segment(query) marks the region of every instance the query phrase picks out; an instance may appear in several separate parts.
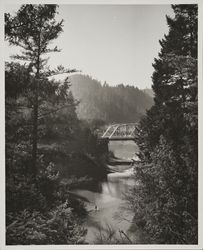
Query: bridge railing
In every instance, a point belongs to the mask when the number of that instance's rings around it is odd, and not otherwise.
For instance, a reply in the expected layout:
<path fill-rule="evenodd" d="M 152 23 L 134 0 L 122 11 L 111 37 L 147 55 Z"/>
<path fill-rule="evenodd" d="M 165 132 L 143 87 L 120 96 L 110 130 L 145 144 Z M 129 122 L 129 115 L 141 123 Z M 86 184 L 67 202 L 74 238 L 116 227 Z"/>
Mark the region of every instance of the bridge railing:
<path fill-rule="evenodd" d="M 128 138 L 131 139 L 135 137 L 135 135 L 137 124 L 135 123 L 127 123 L 123 124 L 113 124 L 108 126 L 101 137 L 102 138 L 114 139 L 119 138 L 124 139 Z"/>

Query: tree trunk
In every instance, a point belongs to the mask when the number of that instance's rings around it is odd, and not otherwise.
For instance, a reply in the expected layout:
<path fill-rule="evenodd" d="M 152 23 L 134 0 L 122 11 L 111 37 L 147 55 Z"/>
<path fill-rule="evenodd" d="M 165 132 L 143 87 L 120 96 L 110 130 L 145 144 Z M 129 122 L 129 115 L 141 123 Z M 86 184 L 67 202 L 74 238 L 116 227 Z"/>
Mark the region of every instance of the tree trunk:
<path fill-rule="evenodd" d="M 40 32 L 39 34 L 39 38 L 38 53 L 36 67 L 37 70 L 35 79 L 36 79 L 34 95 L 34 99 L 33 118 L 33 126 L 32 151 L 32 162 L 33 160 L 32 168 L 32 172 L 35 178 L 35 175 L 36 177 L 38 171 L 37 166 L 37 153 L 38 135 L 38 117 L 39 99 L 38 101 L 39 93 L 39 83 L 40 61 Z"/>
<path fill-rule="evenodd" d="M 34 176 L 36 176 L 37 172 L 37 151 L 38 133 L 38 78 L 37 80 L 35 93 L 34 100 L 33 117 L 33 133 L 32 150 L 32 171 Z"/>

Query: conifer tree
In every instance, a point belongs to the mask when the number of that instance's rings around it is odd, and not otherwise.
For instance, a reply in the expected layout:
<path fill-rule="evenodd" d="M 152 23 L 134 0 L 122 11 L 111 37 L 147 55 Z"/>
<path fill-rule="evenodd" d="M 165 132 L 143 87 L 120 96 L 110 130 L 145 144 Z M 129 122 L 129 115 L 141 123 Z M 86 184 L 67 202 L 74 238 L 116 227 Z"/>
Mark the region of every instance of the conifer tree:
<path fill-rule="evenodd" d="M 186 61 L 186 58 L 190 58 L 197 59 L 197 5 L 189 5 L 172 5 L 175 15 L 174 19 L 167 16 L 167 23 L 169 27 L 169 31 L 168 35 L 165 35 L 164 39 L 160 40 L 161 50 L 159 54 L 159 58 L 155 60 L 153 66 L 155 70 L 153 74 L 153 83 L 152 87 L 155 93 L 155 101 L 159 102 L 166 99 L 167 94 L 169 99 L 176 91 L 178 91 L 181 85 L 180 81 L 177 83 L 171 86 L 169 81 L 172 74 L 176 73 L 175 71 L 178 66 L 179 68 L 179 73 L 182 73 L 180 67 L 184 67 L 184 61 Z"/>
<path fill-rule="evenodd" d="M 43 82 L 49 76 L 61 73 L 68 73 L 73 71 L 64 69 L 64 67 L 60 66 L 55 70 L 51 70 L 47 67 L 47 63 L 48 59 L 46 57 L 47 54 L 53 52 L 58 52 L 60 51 L 57 47 L 51 48 L 49 46 L 52 41 L 57 38 L 62 31 L 63 23 L 63 19 L 59 22 L 56 21 L 55 16 L 57 12 L 57 5 L 34 5 L 31 4 L 27 5 L 22 5 L 15 15 L 13 17 L 9 14 L 5 14 L 5 34 L 6 38 L 10 44 L 20 47 L 22 50 L 21 54 L 14 55 L 13 58 L 15 59 L 24 61 L 28 66 L 29 73 L 32 77 L 30 78 L 32 82 L 33 106 L 33 121 L 32 144 L 32 154 L 33 174 L 36 175 L 37 173 L 37 154 L 38 132 L 39 101 L 39 96 L 40 88 L 43 84 Z"/>
<path fill-rule="evenodd" d="M 198 139 L 197 135 L 198 127 L 197 104 L 197 5 L 171 5 L 175 13 L 175 18 L 166 17 L 169 28 L 169 32 L 161 42 L 161 51 L 158 58 L 153 65 L 155 70 L 152 77 L 153 83 L 152 87 L 155 94 L 155 105 L 147 112 L 147 116 L 140 122 L 140 131 L 138 135 L 138 141 L 142 163 L 137 169 L 137 177 L 140 182 L 140 186 L 135 186 L 133 194 L 137 198 L 132 202 L 135 212 L 135 217 L 147 232 L 152 242 L 173 244 L 177 243 L 184 244 L 193 244 L 197 242 L 197 199 Z"/>

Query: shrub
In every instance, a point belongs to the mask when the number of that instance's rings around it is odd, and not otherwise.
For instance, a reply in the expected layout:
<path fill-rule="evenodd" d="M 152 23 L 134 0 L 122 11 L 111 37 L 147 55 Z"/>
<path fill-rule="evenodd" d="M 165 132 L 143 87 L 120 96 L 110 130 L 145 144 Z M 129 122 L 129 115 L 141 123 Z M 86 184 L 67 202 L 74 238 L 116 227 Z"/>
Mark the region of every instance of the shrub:
<path fill-rule="evenodd" d="M 36 211 L 31 212 L 27 210 L 20 212 L 16 215 L 12 214 L 13 213 L 9 214 L 10 217 L 14 217 L 14 222 L 7 226 L 6 231 L 6 243 L 9 245 L 19 245 L 42 244 L 80 244 L 84 243 L 85 237 L 87 231 L 80 226 L 80 221 L 76 218 L 68 204 L 64 203 L 53 210 L 46 215 Z"/>

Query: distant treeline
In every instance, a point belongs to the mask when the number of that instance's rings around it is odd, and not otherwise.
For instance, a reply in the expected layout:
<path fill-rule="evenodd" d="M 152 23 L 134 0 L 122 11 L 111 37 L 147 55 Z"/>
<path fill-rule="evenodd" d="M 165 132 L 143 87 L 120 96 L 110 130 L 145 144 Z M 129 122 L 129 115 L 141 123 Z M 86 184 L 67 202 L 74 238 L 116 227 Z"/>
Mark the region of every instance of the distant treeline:
<path fill-rule="evenodd" d="M 122 122 L 134 122 L 139 121 L 141 117 L 145 114 L 146 110 L 152 106 L 153 102 L 153 97 L 149 95 L 146 91 L 143 91 L 133 86 L 125 86 L 122 84 L 115 86 L 110 86 L 106 83 L 103 84 L 87 75 L 76 74 L 70 77 L 71 88 L 73 95 L 80 103 L 77 108 L 78 118 L 90 120 L 97 119 L 101 119 L 107 123 Z"/>

